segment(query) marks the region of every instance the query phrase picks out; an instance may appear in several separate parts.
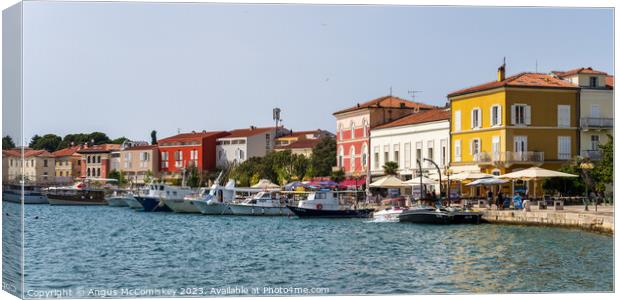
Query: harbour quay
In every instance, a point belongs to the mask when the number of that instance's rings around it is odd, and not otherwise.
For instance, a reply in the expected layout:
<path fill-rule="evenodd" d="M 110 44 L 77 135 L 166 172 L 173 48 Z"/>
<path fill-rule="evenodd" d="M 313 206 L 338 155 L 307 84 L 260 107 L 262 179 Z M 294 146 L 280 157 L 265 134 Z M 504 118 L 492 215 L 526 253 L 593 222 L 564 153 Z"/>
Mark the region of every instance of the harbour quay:
<path fill-rule="evenodd" d="M 614 234 L 614 223 L 613 206 L 598 206 L 595 211 L 594 206 L 590 206 L 586 212 L 584 205 L 577 205 L 575 206 L 564 206 L 562 210 L 544 209 L 539 209 L 533 206 L 530 211 L 520 210 L 508 210 L 482 209 L 482 220 L 489 223 L 522 225 L 567 227 L 574 228 L 608 234 Z"/>

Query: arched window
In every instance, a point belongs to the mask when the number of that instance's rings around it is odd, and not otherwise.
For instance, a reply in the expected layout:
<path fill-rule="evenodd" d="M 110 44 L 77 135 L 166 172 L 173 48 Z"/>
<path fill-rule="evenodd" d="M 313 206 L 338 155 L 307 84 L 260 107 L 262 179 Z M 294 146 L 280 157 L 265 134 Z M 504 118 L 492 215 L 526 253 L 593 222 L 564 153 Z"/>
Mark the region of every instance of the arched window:
<path fill-rule="evenodd" d="M 101 176 L 101 172 L 99 171 L 101 171 L 100 168 L 97 168 L 97 177 L 100 177 Z"/>
<path fill-rule="evenodd" d="M 341 146 L 340 145 L 338 156 L 338 167 L 343 167 L 344 150 L 345 149 Z"/>
<path fill-rule="evenodd" d="M 87 163 L 91 163 L 91 156 L 87 156 Z"/>
<path fill-rule="evenodd" d="M 354 171 L 356 166 L 355 165 L 355 146 L 351 146 L 350 151 L 350 167 L 351 171 Z"/>
<path fill-rule="evenodd" d="M 101 161 L 101 157 L 99 156 L 97 156 L 97 163 L 100 163 Z"/>
<path fill-rule="evenodd" d="M 364 170 L 367 168 L 368 160 L 368 148 L 366 143 L 365 142 L 362 148 L 362 159 L 361 163 Z"/>
<path fill-rule="evenodd" d="M 350 124 L 351 132 L 351 139 L 355 139 L 355 124 L 352 120 Z"/>
<path fill-rule="evenodd" d="M 368 124 L 366 119 L 363 119 L 363 137 L 365 137 L 365 139 L 368 135 Z"/>
<path fill-rule="evenodd" d="M 345 139 L 344 138 L 343 133 L 343 128 L 342 124 L 339 124 L 338 131 L 340 141 L 341 140 Z"/>
<path fill-rule="evenodd" d="M 87 176 L 90 177 L 91 175 L 91 169 L 89 168 L 87 168 Z"/>

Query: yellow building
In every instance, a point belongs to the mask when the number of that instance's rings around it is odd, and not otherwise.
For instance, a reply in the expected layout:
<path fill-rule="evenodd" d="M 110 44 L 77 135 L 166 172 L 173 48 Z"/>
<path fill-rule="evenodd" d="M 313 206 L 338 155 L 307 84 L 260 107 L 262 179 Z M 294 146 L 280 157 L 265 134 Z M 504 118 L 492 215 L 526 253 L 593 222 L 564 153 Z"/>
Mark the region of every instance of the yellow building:
<path fill-rule="evenodd" d="M 498 175 L 534 166 L 538 166 L 549 169 L 557 169 L 578 154 L 578 103 L 579 87 L 550 75 L 537 73 L 521 73 L 505 78 L 505 64 L 498 69 L 498 80 L 453 92 L 448 95 L 451 107 L 451 169 L 455 172 L 470 170 L 477 170 Z"/>

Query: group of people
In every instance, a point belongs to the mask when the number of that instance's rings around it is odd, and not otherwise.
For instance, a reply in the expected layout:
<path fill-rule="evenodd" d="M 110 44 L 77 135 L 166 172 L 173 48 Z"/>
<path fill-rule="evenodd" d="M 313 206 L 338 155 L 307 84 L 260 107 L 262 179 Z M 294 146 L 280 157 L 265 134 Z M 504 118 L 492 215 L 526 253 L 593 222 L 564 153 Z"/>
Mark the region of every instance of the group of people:
<path fill-rule="evenodd" d="M 487 198 L 489 205 L 495 204 L 497 208 L 501 210 L 503 209 L 507 209 L 511 208 L 511 203 L 514 209 L 523 209 L 523 199 L 519 192 L 515 192 L 512 198 L 504 196 L 506 195 L 500 190 L 494 199 L 494 194 L 492 190 L 487 191 Z"/>

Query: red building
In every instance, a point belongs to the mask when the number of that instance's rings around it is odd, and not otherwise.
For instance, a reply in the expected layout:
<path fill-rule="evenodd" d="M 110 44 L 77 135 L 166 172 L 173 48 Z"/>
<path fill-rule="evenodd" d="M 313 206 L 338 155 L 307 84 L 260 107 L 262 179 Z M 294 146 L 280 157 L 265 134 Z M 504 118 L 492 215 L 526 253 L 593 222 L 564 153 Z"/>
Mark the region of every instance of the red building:
<path fill-rule="evenodd" d="M 213 131 L 211 132 L 203 131 L 199 132 L 183 133 L 162 139 L 158 141 L 160 160 L 159 170 L 164 175 L 178 174 L 185 168 L 192 166 L 196 166 L 201 171 L 206 171 L 215 169 L 216 165 L 216 139 L 229 135 L 229 133 L 224 131 Z"/>
<path fill-rule="evenodd" d="M 102 144 L 100 145 L 95 145 L 83 147 L 76 152 L 82 156 L 80 165 L 81 169 L 81 175 L 91 178 L 107 178 L 108 174 L 111 170 L 111 166 L 112 152 L 119 151 L 121 146 L 117 144 Z"/>
<path fill-rule="evenodd" d="M 337 125 L 337 167 L 342 168 L 347 176 L 357 175 L 365 175 L 368 171 L 370 159 L 370 130 L 375 127 L 392 121 L 406 115 L 420 111 L 434 108 L 434 106 L 410 101 L 400 98 L 392 96 L 385 96 L 361 103 L 359 103 L 352 107 L 338 111 L 332 114 L 336 117 Z"/>

